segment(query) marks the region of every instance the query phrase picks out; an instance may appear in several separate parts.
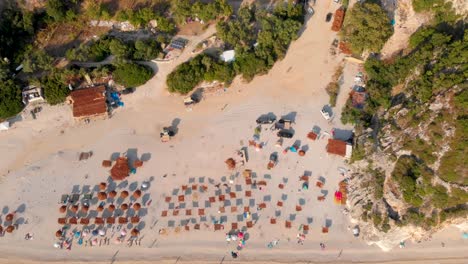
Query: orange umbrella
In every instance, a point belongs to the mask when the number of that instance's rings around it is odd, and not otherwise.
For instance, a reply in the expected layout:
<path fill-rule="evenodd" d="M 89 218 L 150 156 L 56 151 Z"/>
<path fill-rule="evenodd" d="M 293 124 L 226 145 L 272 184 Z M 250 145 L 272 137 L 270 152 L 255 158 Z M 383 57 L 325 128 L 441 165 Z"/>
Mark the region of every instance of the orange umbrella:
<path fill-rule="evenodd" d="M 113 190 L 109 192 L 108 195 L 109 198 L 115 198 L 117 194 L 118 193 L 114 190 Z"/>
<path fill-rule="evenodd" d="M 122 191 L 120 195 L 121 198 L 127 198 L 129 195 L 128 191 Z"/>
<path fill-rule="evenodd" d="M 98 195 L 98 199 L 102 201 L 103 200 L 107 199 L 107 194 L 104 192 L 99 192 Z"/>
<path fill-rule="evenodd" d="M 137 190 L 133 193 L 133 197 L 136 199 L 140 198 L 142 193 L 141 190 Z"/>
<path fill-rule="evenodd" d="M 139 223 L 140 219 L 138 216 L 133 216 L 135 217 L 131 217 L 131 223 L 134 224 Z"/>
<path fill-rule="evenodd" d="M 63 233 L 61 230 L 57 230 L 59 231 L 56 231 L 56 237 L 62 237 Z"/>
<path fill-rule="evenodd" d="M 11 225 L 6 228 L 6 232 L 11 233 L 15 230 L 15 227 L 12 225 Z"/>
<path fill-rule="evenodd" d="M 113 212 L 115 209 L 115 205 L 111 204 L 111 206 L 110 204 L 108 208 L 109 212 Z"/>
<path fill-rule="evenodd" d="M 80 220 L 80 224 L 85 225 L 89 224 L 90 220 L 89 218 L 81 218 Z"/>
<path fill-rule="evenodd" d="M 98 206 L 97 209 L 98 212 L 102 212 L 104 209 L 104 207 L 102 206 Z"/>
<path fill-rule="evenodd" d="M 131 231 L 131 235 L 134 236 L 138 236 L 140 232 L 139 233 L 138 229 L 135 228 Z"/>
<path fill-rule="evenodd" d="M 299 156 L 305 156 L 305 151 L 303 150 L 301 150 L 298 152 Z"/>
<path fill-rule="evenodd" d="M 15 214 L 10 213 L 9 215 L 8 213 L 5 219 L 7 221 L 13 221 L 14 215 Z"/>
<path fill-rule="evenodd" d="M 230 168 L 231 170 L 235 168 L 236 164 L 235 160 L 232 158 L 230 158 L 226 160 L 225 162 L 227 165 L 229 170 Z"/>
<path fill-rule="evenodd" d="M 82 206 L 81 209 L 82 212 L 87 213 L 89 209 L 89 206 L 85 205 L 86 206 Z"/>
<path fill-rule="evenodd" d="M 78 205 L 74 205 L 69 209 L 74 213 L 76 213 L 77 212 L 79 208 Z"/>
<path fill-rule="evenodd" d="M 78 223 L 78 219 L 75 217 L 73 217 L 69 219 L 68 222 L 70 224 L 77 224 Z"/>
<path fill-rule="evenodd" d="M 122 204 L 120 208 L 123 210 L 127 210 L 128 208 L 128 204 L 124 203 L 125 204 Z"/>
<path fill-rule="evenodd" d="M 99 189 L 101 190 L 105 190 L 107 186 L 108 185 L 104 182 L 101 182 L 99 185 Z"/>
<path fill-rule="evenodd" d="M 107 224 L 115 224 L 115 218 L 113 217 L 108 217 L 106 220 Z"/>
<path fill-rule="evenodd" d="M 141 204 L 140 203 L 136 203 L 133 205 L 133 209 L 136 211 L 140 210 L 141 208 Z"/>
<path fill-rule="evenodd" d="M 67 209 L 68 208 L 64 205 L 63 205 L 59 208 L 59 212 L 61 213 L 65 213 Z"/>

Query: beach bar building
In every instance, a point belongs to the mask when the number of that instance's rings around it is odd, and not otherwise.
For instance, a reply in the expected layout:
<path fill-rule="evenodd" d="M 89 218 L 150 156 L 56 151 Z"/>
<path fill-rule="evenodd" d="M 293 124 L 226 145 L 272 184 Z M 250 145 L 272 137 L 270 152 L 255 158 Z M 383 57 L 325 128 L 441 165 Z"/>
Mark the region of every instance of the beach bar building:
<path fill-rule="evenodd" d="M 337 155 L 342 156 L 346 158 L 350 158 L 352 153 L 352 145 L 349 143 L 345 141 L 334 139 L 328 139 L 328 143 L 326 148 L 328 153 Z"/>
<path fill-rule="evenodd" d="M 69 101 L 72 105 L 73 111 L 73 116 L 78 119 L 90 118 L 107 117 L 107 110 L 106 97 L 105 93 L 106 91 L 105 86 L 101 85 L 101 86 L 92 87 L 88 88 L 80 89 L 72 91 L 69 97 Z"/>

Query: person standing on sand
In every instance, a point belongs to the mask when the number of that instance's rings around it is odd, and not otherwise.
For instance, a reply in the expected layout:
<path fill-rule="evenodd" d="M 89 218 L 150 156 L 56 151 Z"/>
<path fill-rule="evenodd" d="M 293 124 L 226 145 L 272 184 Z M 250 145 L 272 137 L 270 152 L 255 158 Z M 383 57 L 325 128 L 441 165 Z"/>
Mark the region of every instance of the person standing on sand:
<path fill-rule="evenodd" d="M 325 250 L 325 244 L 324 243 L 320 243 L 320 246 L 322 250 Z"/>
<path fill-rule="evenodd" d="M 231 255 L 233 258 L 237 258 L 238 256 L 238 252 L 231 251 Z"/>

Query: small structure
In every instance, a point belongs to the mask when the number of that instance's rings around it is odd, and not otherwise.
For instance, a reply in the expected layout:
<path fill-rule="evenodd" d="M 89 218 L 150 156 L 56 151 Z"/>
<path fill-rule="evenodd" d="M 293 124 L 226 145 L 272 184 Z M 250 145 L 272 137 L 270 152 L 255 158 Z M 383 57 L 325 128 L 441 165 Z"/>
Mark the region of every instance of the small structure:
<path fill-rule="evenodd" d="M 104 85 L 72 91 L 69 97 L 69 101 L 73 107 L 73 117 L 80 119 L 84 118 L 97 117 L 102 117 L 106 116 L 107 112 L 107 106 L 105 93 L 106 89 Z"/>
<path fill-rule="evenodd" d="M 118 157 L 115 164 L 110 171 L 111 177 L 113 180 L 118 181 L 123 180 L 127 177 L 129 176 L 130 170 L 128 163 L 128 159 L 125 157 Z"/>
<path fill-rule="evenodd" d="M 352 153 L 352 145 L 349 143 L 341 140 L 333 139 L 328 139 L 327 150 L 328 153 L 342 156 L 346 158 L 350 158 Z"/>
<path fill-rule="evenodd" d="M 9 130 L 10 126 L 10 125 L 9 121 L 3 121 L 5 122 L 1 122 L 0 125 L 0 131 L 4 131 Z"/>
<path fill-rule="evenodd" d="M 227 63 L 231 62 L 235 60 L 235 51 L 233 50 L 226 50 L 228 51 L 224 51 L 220 56 L 220 60 L 222 60 L 222 61 Z"/>
<path fill-rule="evenodd" d="M 332 31 L 336 31 L 337 32 L 341 30 L 343 24 L 345 13 L 345 9 L 342 7 L 341 7 L 335 11 L 334 20 L 332 26 Z"/>
<path fill-rule="evenodd" d="M 23 104 L 27 105 L 28 103 L 33 102 L 39 101 L 43 101 L 46 99 L 44 99 L 42 90 L 40 87 L 32 86 L 28 86 L 22 89 L 22 100 Z"/>

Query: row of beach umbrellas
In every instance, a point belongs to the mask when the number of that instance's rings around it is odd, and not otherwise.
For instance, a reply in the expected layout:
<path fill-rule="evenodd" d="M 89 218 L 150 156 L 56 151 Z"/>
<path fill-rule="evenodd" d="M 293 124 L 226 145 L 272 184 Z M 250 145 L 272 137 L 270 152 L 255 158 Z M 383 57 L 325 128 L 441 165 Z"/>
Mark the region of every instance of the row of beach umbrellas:
<path fill-rule="evenodd" d="M 135 211 L 139 211 L 142 207 L 141 203 L 136 203 L 132 205 L 132 207 Z M 78 205 L 73 205 L 68 209 L 74 213 L 78 212 L 79 208 L 80 209 Z M 68 208 L 66 205 L 62 205 L 59 209 L 60 214 L 61 213 L 65 213 L 66 212 Z M 81 207 L 81 212 L 87 213 L 89 211 L 89 207 L 88 205 L 84 205 L 82 206 Z M 120 209 L 125 211 L 125 210 L 129 209 L 129 205 L 126 203 L 124 203 L 120 205 Z M 110 204 L 107 208 L 108 211 L 111 212 L 115 211 L 116 207 L 114 204 Z M 100 212 L 104 211 L 104 206 L 100 205 L 97 207 L 97 211 Z"/>

